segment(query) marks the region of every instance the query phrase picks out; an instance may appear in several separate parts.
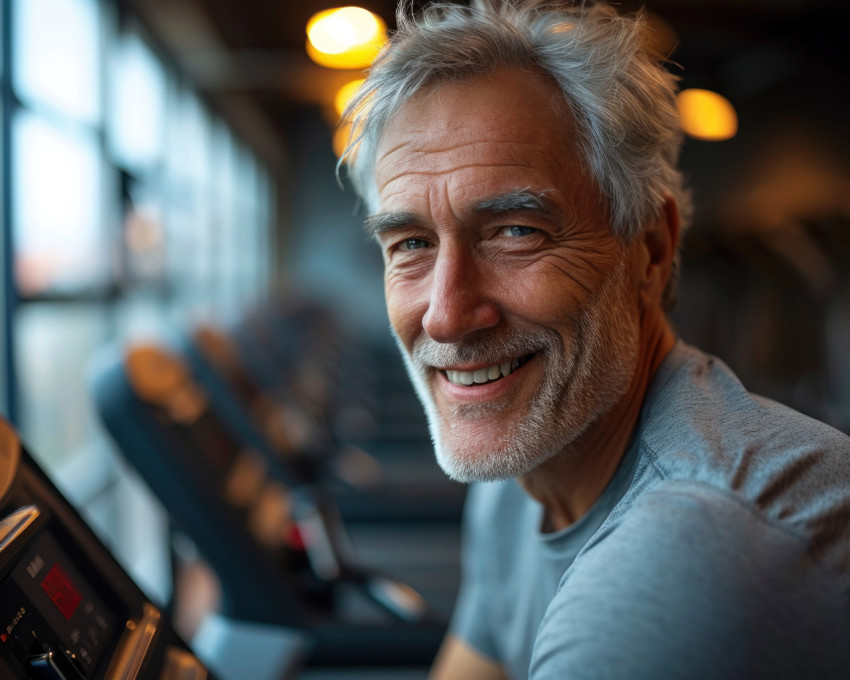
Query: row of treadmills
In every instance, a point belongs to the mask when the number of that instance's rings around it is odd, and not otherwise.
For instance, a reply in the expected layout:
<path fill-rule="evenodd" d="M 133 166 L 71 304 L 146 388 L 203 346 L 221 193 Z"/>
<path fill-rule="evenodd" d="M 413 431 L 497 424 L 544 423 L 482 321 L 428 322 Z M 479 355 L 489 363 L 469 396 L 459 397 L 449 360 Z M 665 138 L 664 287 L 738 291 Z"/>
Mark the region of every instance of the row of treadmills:
<path fill-rule="evenodd" d="M 155 678 L 163 680 L 215 677 L 268 679 L 423 678 L 443 637 L 458 585 L 458 528 L 465 487 L 447 481 L 434 464 L 425 422 L 394 349 L 378 350 L 346 341 L 330 315 L 319 306 L 272 298 L 225 332 L 208 326 L 195 329 L 175 345 L 136 344 L 103 353 L 93 369 L 92 394 L 98 411 L 117 448 L 157 496 L 170 517 L 174 536 L 188 538 L 216 577 L 222 598 L 186 644 L 171 625 L 179 599 L 159 608 L 147 599 L 35 464 L 8 425 L 0 422 L 0 678 Z"/>

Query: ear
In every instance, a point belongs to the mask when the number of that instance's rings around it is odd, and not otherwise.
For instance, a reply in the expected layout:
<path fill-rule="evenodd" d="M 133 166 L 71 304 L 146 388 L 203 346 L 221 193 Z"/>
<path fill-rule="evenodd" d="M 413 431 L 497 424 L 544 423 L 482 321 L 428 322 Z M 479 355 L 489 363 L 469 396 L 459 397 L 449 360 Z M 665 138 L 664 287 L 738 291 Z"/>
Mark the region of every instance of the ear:
<path fill-rule="evenodd" d="M 665 289 L 670 278 L 678 246 L 680 231 L 680 219 L 678 207 L 674 198 L 668 194 L 658 216 L 648 223 L 638 241 L 640 255 L 641 271 L 637 272 L 640 282 L 639 288 L 641 304 L 644 310 L 661 306 Z"/>

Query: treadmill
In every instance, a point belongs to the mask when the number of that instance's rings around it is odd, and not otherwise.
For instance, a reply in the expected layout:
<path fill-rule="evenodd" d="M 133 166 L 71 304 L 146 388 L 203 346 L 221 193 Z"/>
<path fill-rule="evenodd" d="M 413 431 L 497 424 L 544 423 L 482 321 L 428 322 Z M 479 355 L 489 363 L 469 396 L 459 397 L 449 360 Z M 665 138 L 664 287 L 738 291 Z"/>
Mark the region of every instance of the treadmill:
<path fill-rule="evenodd" d="M 272 454 L 260 437 L 241 439 L 215 408 L 206 390 L 195 380 L 179 356 L 155 345 L 132 345 L 123 352 L 102 357 L 91 387 L 100 416 L 125 458 L 136 468 L 168 511 L 177 529 L 188 536 L 219 578 L 222 594 L 221 613 L 234 619 L 308 630 L 313 643 L 306 664 L 322 666 L 395 666 L 428 665 L 433 660 L 448 622 L 434 613 L 419 593 L 397 578 L 360 564 L 353 554 L 337 508 L 315 477 L 313 466 Z"/>
<path fill-rule="evenodd" d="M 262 439 L 273 455 L 291 459 L 297 457 L 311 467 L 331 494 L 346 523 L 447 524 L 459 525 L 467 487 L 448 480 L 434 465 L 431 444 L 418 401 L 413 400 L 414 417 L 402 412 L 410 409 L 412 393 L 404 375 L 404 390 L 391 391 L 389 398 L 369 409 L 377 397 L 361 377 L 348 377 L 359 368 L 375 368 L 370 354 L 357 347 L 347 348 L 335 362 L 345 367 L 332 366 L 320 347 L 314 347 L 292 367 L 286 367 L 294 358 L 275 354 L 265 345 L 270 332 L 260 334 L 255 320 L 251 327 L 240 327 L 233 337 L 209 325 L 197 327 L 181 349 L 195 379 L 202 385 L 219 414 L 245 439 Z M 383 419 L 377 418 L 390 407 L 395 426 L 409 435 L 407 440 L 385 436 Z M 360 429 L 353 424 L 359 415 L 369 418 L 379 429 L 376 436 L 358 436 Z M 281 325 L 293 323 L 289 318 L 277 321 Z M 379 370 L 371 370 L 371 377 L 381 374 Z"/>
<path fill-rule="evenodd" d="M 53 485 L 23 447 L 11 426 L 0 418 L 0 677 L 4 680 L 204 680 L 213 677 L 172 628 L 167 614 L 152 604 Z"/>

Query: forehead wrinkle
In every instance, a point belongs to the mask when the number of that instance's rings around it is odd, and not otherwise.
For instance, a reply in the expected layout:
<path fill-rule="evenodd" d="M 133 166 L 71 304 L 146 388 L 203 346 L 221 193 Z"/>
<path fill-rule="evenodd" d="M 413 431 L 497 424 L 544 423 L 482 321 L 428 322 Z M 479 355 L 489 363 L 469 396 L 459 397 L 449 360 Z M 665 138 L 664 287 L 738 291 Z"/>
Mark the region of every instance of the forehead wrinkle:
<path fill-rule="evenodd" d="M 518 169 L 523 171 L 534 170 L 523 163 L 506 162 L 501 163 L 483 162 L 470 162 L 455 166 L 451 171 L 435 170 L 398 168 L 393 174 L 385 178 L 377 177 L 379 193 L 384 194 L 384 201 L 389 196 L 385 194 L 393 195 L 392 185 L 415 178 L 429 178 L 455 175 L 460 172 L 480 168 L 489 169 Z"/>
<path fill-rule="evenodd" d="M 550 146 L 536 141 L 517 139 L 492 139 L 492 132 L 488 132 L 482 138 L 449 144 L 429 145 L 428 140 L 414 135 L 385 150 L 379 149 L 375 162 L 376 174 L 380 174 L 380 166 L 402 167 L 401 172 L 411 172 L 419 170 L 425 166 L 444 167 L 447 172 L 456 167 L 469 167 L 452 165 L 452 154 L 469 155 L 477 155 L 486 160 L 481 160 L 480 165 L 503 165 L 510 162 L 518 155 L 524 159 L 529 155 L 528 148 L 537 149 L 544 154 L 551 154 L 552 150 Z M 485 153 L 481 154 L 477 152 L 477 147 L 485 147 Z M 499 156 L 504 157 L 501 162 Z"/>
<path fill-rule="evenodd" d="M 403 150 L 415 141 L 415 137 L 407 139 L 404 139 L 388 149 L 384 150 L 379 145 L 376 156 L 379 162 L 394 154 Z M 414 135 L 421 134 L 421 131 L 417 131 L 413 130 Z M 422 153 L 419 151 L 414 149 L 414 153 Z M 386 138 L 386 134 L 382 139 Z"/>
<path fill-rule="evenodd" d="M 422 139 L 427 135 L 414 135 L 385 150 L 380 149 L 377 155 L 379 163 L 384 162 L 390 157 L 399 153 L 409 153 L 413 161 L 424 157 L 447 154 L 455 152 L 467 152 L 469 147 L 488 146 L 488 155 L 493 155 L 495 148 L 499 148 L 501 153 L 505 147 L 522 147 L 523 153 L 527 153 L 525 147 L 532 147 L 546 151 L 551 150 L 549 146 L 540 142 L 514 138 L 498 139 L 493 137 L 493 131 L 487 129 L 481 138 L 439 145 L 429 144 L 427 139 Z"/>
<path fill-rule="evenodd" d="M 527 168 L 525 164 L 511 163 L 501 163 L 476 162 L 472 163 L 466 163 L 452 167 L 452 172 L 474 168 Z M 449 174 L 443 170 L 426 170 L 400 170 L 400 172 L 384 182 L 384 187 L 391 182 L 409 176 L 440 176 Z"/>
<path fill-rule="evenodd" d="M 414 130 L 406 130 L 401 141 L 385 150 L 379 150 L 374 172 L 377 190 L 382 194 L 392 182 L 417 177 L 428 178 L 480 168 L 487 169 L 512 169 L 529 170 L 529 157 L 551 157 L 552 151 L 551 147 L 537 140 L 493 139 L 490 131 L 475 139 L 447 144 L 442 130 L 436 139 L 427 140 L 427 135 L 417 136 Z"/>

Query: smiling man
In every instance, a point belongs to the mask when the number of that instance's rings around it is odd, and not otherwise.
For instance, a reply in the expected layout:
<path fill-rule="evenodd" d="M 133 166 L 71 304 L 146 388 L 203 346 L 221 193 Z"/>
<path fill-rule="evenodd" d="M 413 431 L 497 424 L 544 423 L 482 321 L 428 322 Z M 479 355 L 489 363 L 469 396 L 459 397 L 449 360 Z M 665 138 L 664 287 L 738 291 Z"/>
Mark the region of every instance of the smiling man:
<path fill-rule="evenodd" d="M 399 29 L 350 108 L 355 142 L 347 160 L 353 182 L 371 211 L 365 225 L 384 252 L 386 298 L 392 328 L 428 417 L 439 464 L 452 478 L 472 484 L 465 525 L 464 581 L 449 635 L 432 671 L 434 679 L 519 678 L 659 678 L 844 677 L 848 667 L 847 587 L 850 575 L 850 440 L 839 432 L 747 392 L 722 363 L 677 340 L 664 314 L 674 299 L 677 248 L 689 205 L 676 164 L 681 139 L 676 114 L 674 80 L 647 50 L 642 18 L 619 16 L 606 5 L 492 1 L 434 7 L 415 19 L 400 16 Z"/>

